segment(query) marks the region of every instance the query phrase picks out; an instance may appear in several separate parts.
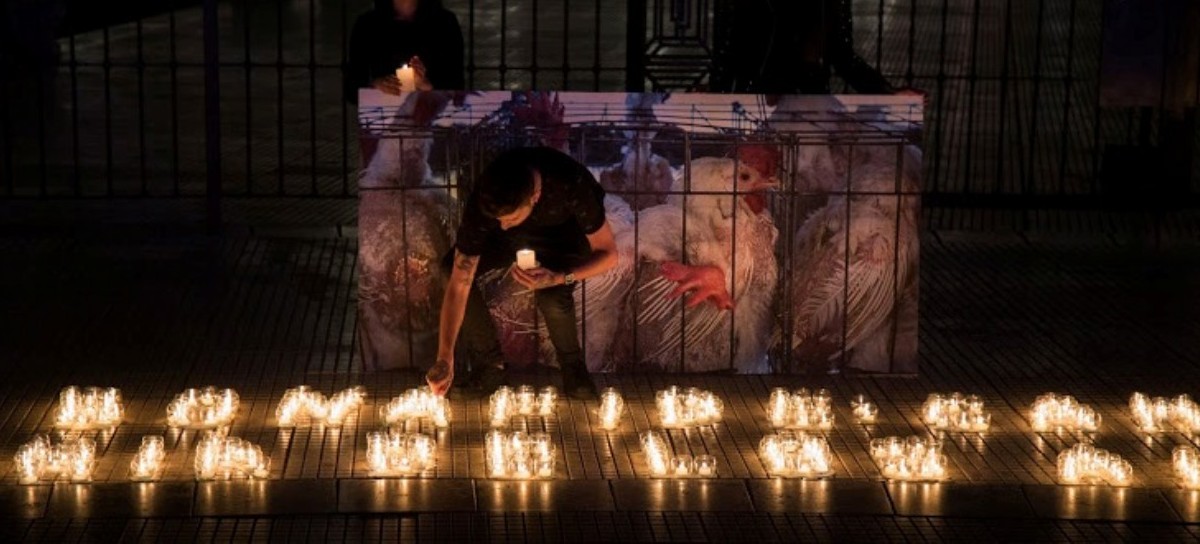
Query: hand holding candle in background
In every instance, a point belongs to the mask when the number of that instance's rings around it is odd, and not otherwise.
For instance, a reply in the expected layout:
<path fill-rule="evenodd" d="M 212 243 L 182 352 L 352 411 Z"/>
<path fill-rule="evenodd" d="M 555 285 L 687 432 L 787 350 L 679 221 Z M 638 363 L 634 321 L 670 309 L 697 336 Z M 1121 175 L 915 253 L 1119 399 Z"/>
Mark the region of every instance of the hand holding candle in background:
<path fill-rule="evenodd" d="M 406 64 L 396 69 L 395 74 L 398 81 L 400 92 L 411 92 L 416 90 L 416 74 L 414 69 L 410 64 Z"/>

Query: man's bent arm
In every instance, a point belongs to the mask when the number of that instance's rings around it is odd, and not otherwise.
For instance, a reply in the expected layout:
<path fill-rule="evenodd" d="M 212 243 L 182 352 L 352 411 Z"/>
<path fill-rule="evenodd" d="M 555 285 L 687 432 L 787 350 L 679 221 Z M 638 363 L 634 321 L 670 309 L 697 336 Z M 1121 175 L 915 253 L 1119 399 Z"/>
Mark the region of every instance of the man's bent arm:
<path fill-rule="evenodd" d="M 608 220 L 595 232 L 586 236 L 591 247 L 592 253 L 589 259 L 580 266 L 571 271 L 578 281 L 602 274 L 613 268 L 618 264 L 619 258 L 614 236 Z"/>

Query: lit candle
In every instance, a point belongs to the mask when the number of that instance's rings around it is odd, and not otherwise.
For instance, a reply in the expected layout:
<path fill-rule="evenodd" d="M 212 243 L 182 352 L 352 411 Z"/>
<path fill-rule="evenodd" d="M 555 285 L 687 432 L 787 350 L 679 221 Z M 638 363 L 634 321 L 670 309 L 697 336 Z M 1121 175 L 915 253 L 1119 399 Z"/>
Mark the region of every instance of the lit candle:
<path fill-rule="evenodd" d="M 449 425 L 450 419 L 450 411 L 449 402 L 443 397 L 434 394 L 428 386 L 406 390 L 403 394 L 392 399 L 380 409 L 381 418 L 389 425 L 405 425 L 411 421 L 430 420 L 436 427 L 443 428 Z"/>
<path fill-rule="evenodd" d="M 257 445 L 251 444 L 240 438 L 223 436 L 218 433 L 209 432 L 201 441 L 197 448 L 194 460 L 195 477 L 199 480 L 245 478 L 265 478 L 269 475 L 268 471 L 270 460 Z"/>
<path fill-rule="evenodd" d="M 904 481 L 938 481 L 945 478 L 945 456 L 941 452 L 941 442 L 933 439 L 927 440 L 917 436 L 911 436 L 906 439 L 891 437 L 873 440 L 871 444 L 871 453 L 880 467 L 884 477 Z"/>
<path fill-rule="evenodd" d="M 712 424 L 720 420 L 723 410 L 723 403 L 717 396 L 710 392 L 700 390 L 696 388 L 689 388 L 681 393 L 677 387 L 673 386 L 665 390 L 661 390 L 656 393 L 656 404 L 661 422 L 664 427 L 687 427 Z"/>
<path fill-rule="evenodd" d="M 530 249 L 519 249 L 516 254 L 516 263 L 518 267 L 523 270 L 530 270 L 538 267 L 535 250 Z"/>
<path fill-rule="evenodd" d="M 699 476 L 713 476 L 716 472 L 716 460 L 714 456 L 708 455 L 700 455 L 695 458 L 695 465 L 696 471 Z"/>
<path fill-rule="evenodd" d="M 600 394 L 600 407 L 598 412 L 602 429 L 610 431 L 615 430 L 619 425 L 624 406 L 623 399 L 620 393 L 615 388 L 607 388 Z"/>
<path fill-rule="evenodd" d="M 783 431 L 777 434 L 768 435 L 759 443 L 759 453 L 772 476 L 788 478 L 818 478 L 831 475 L 830 451 L 827 440 L 822 436 L 803 433 L 794 434 L 790 431 Z"/>
<path fill-rule="evenodd" d="M 416 90 L 415 79 L 415 70 L 406 63 L 399 68 L 396 69 L 395 73 L 398 80 L 401 92 L 411 92 Z"/>
<path fill-rule="evenodd" d="M 489 431 L 485 439 L 485 451 L 487 470 L 490 477 L 500 479 L 516 479 L 549 478 L 554 476 L 555 448 L 549 436 L 544 433 L 535 433 L 531 435 L 518 431 L 507 433 L 497 430 Z"/>
<path fill-rule="evenodd" d="M 984 411 L 984 401 L 976 395 L 965 396 L 957 391 L 948 396 L 930 394 L 922 408 L 922 418 L 925 423 L 936 430 L 966 432 L 983 432 L 989 429 L 990 423 L 990 415 Z"/>

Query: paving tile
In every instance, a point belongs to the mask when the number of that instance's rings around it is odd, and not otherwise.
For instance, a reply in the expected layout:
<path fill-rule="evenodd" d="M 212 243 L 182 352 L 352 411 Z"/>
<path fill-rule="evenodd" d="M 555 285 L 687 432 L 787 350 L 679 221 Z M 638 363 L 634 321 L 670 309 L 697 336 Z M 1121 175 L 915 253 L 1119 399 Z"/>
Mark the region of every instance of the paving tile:
<path fill-rule="evenodd" d="M 1005 518 L 1033 518 L 1034 513 L 1020 486 L 1004 485 L 889 482 L 885 487 L 898 515 L 911 516 L 972 517 Z"/>
<path fill-rule="evenodd" d="M 338 482 L 338 511 L 346 513 L 427 512 L 466 512 L 476 510 L 475 489 L 473 481 L 468 479 L 345 479 Z"/>
<path fill-rule="evenodd" d="M 336 510 L 336 480 L 300 480 L 201 482 L 197 484 L 197 489 L 194 516 L 247 515 L 294 515 L 332 512 Z"/>
<path fill-rule="evenodd" d="M 0 485 L 0 518 L 21 518 L 28 519 L 41 517 L 45 514 L 48 501 L 51 494 L 51 486 L 45 485 L 32 485 L 28 486 L 16 485 Z"/>
<path fill-rule="evenodd" d="M 1196 490 L 1174 489 L 1163 490 L 1164 495 L 1178 516 L 1186 523 L 1200 523 L 1200 491 Z"/>
<path fill-rule="evenodd" d="M 47 517 L 68 518 L 145 517 L 177 517 L 190 515 L 196 486 L 193 482 L 155 482 L 153 483 L 56 484 L 51 492 L 47 513 Z"/>
<path fill-rule="evenodd" d="M 615 480 L 611 483 L 617 510 L 626 511 L 721 511 L 726 512 L 753 511 L 754 507 L 744 481 L 738 480 Z"/>
<path fill-rule="evenodd" d="M 607 480 L 585 480 L 521 481 L 496 481 L 478 480 L 476 484 L 480 510 L 485 511 L 527 512 L 532 511 L 550 512 L 583 511 L 611 511 L 615 508 L 613 495 Z"/>
<path fill-rule="evenodd" d="M 877 481 L 852 479 L 840 480 L 819 480 L 811 481 L 780 479 L 755 479 L 746 481 L 757 512 L 847 514 L 891 515 L 893 511 L 883 484 Z"/>
<path fill-rule="evenodd" d="M 1097 486 L 1024 486 L 1024 491 L 1036 515 L 1041 518 L 1063 519 L 1176 522 L 1180 519 L 1162 493 L 1158 489 L 1135 488 L 1116 488 Z"/>

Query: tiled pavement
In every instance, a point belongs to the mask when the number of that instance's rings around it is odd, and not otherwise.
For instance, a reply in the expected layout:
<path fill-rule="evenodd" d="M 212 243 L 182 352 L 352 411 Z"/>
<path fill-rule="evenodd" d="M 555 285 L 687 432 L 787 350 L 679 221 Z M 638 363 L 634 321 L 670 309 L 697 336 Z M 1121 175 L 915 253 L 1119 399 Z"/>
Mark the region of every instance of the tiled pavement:
<path fill-rule="evenodd" d="M 7 363 L 0 371 L 0 511 L 5 533 L 26 540 L 405 539 L 579 540 L 574 533 L 595 526 L 598 540 L 769 540 L 873 538 L 1010 540 L 1192 538 L 1200 519 L 1200 494 L 1175 489 L 1168 464 L 1173 446 L 1198 441 L 1180 433 L 1138 436 L 1123 406 L 1130 392 L 1200 395 L 1200 307 L 1200 256 L 1194 231 L 1176 228 L 1157 250 L 1132 231 L 1115 231 L 1108 237 L 927 231 L 922 254 L 922 374 L 918 377 L 599 376 L 597 381 L 623 389 L 632 405 L 619 431 L 595 430 L 588 404 L 563 400 L 556 415 L 521 423 L 556 436 L 559 455 L 555 481 L 505 484 L 485 479 L 482 468 L 483 401 L 454 401 L 454 423 L 438 435 L 438 468 L 418 479 L 381 480 L 368 477 L 363 460 L 365 433 L 377 427 L 374 406 L 420 381 L 417 372 L 363 373 L 353 333 L 356 246 L 352 229 L 238 230 L 210 238 L 185 227 L 139 226 L 63 227 L 16 227 L 0 238 L 5 326 L 0 341 Z M 57 390 L 71 384 L 117 385 L 124 391 L 129 415 L 114 433 L 97 434 L 100 456 L 95 483 L 18 486 L 12 473 L 12 452 L 35 433 L 47 432 Z M 190 473 L 195 432 L 169 432 L 164 425 L 165 403 L 184 387 L 211 384 L 237 388 L 243 405 L 231 433 L 257 443 L 274 459 L 266 482 L 196 483 Z M 769 428 L 764 418 L 767 393 L 775 385 L 829 387 L 837 400 L 838 424 L 829 436 L 837 473 L 827 482 L 778 481 L 768 478 L 754 448 Z M 950 483 L 886 484 L 866 452 L 871 437 L 926 433 L 916 411 L 927 393 L 953 390 L 982 395 L 994 416 L 993 429 L 984 435 L 949 435 Z M 1069 392 L 1100 409 L 1105 423 L 1095 442 L 1132 460 L 1134 485 L 1126 489 L 1057 486 L 1053 458 L 1079 437 L 1030 431 L 1023 411 L 1043 391 Z M 673 382 L 716 390 L 728 403 L 726 420 L 711 429 L 671 432 L 674 448 L 718 456 L 718 478 L 684 482 L 649 479 L 636 434 L 655 426 L 653 391 Z M 279 430 L 271 416 L 283 390 L 303 382 L 327 391 L 362 383 L 371 397 L 342 431 Z M 162 483 L 129 484 L 128 464 L 143 434 L 165 434 L 169 453 Z M 845 400 L 861 392 L 881 404 L 881 422 L 871 426 L 852 425 Z M 553 377 L 533 374 L 518 379 L 543 384 Z"/>

